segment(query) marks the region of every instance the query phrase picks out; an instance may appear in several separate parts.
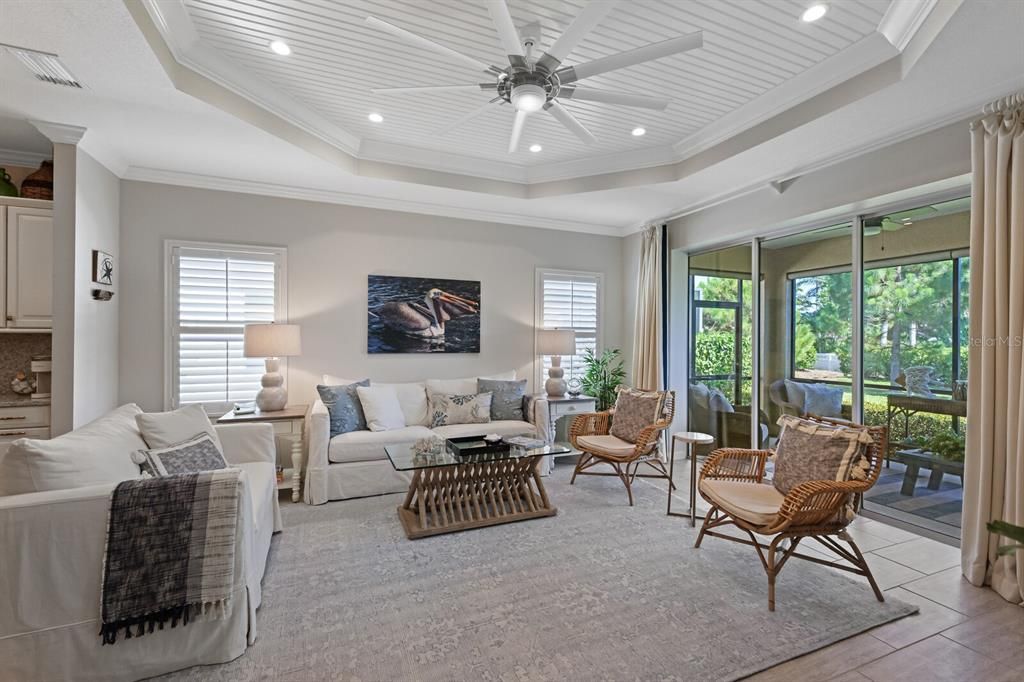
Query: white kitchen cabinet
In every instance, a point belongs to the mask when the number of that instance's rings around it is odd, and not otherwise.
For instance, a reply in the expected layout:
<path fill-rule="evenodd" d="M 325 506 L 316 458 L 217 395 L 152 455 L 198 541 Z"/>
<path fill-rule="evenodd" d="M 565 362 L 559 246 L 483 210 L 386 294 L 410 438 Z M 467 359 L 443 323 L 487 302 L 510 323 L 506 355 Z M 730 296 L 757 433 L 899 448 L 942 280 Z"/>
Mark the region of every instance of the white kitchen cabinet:
<path fill-rule="evenodd" d="M 48 329 L 52 327 L 53 274 L 53 228 L 52 209 L 7 206 L 6 211 L 6 277 L 6 296 L 5 327 L 9 329 Z"/>

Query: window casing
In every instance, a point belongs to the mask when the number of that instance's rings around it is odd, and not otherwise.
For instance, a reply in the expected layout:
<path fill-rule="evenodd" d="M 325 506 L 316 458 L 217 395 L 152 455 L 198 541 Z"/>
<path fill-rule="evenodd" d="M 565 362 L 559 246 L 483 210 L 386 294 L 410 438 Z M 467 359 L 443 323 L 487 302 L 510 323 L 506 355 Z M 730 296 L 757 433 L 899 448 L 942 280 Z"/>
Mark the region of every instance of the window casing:
<path fill-rule="evenodd" d="M 585 371 L 583 357 L 587 348 L 599 354 L 603 348 L 602 333 L 602 293 L 603 277 L 600 273 L 541 269 L 537 271 L 537 297 L 536 328 L 541 329 L 572 329 L 576 331 L 576 355 L 562 357 L 561 363 L 566 381 L 576 378 L 581 378 Z M 538 390 L 542 387 L 552 362 L 550 356 L 543 356 L 537 370 Z"/>
<path fill-rule="evenodd" d="M 169 241 L 166 246 L 167 277 L 165 299 L 167 303 L 167 340 L 165 366 L 166 406 L 171 409 L 188 404 L 201 404 L 213 414 L 226 412 L 234 403 L 254 401 L 264 369 L 264 359 L 243 357 L 243 334 L 246 323 L 287 321 L 285 282 L 286 250 L 282 248 Z"/>

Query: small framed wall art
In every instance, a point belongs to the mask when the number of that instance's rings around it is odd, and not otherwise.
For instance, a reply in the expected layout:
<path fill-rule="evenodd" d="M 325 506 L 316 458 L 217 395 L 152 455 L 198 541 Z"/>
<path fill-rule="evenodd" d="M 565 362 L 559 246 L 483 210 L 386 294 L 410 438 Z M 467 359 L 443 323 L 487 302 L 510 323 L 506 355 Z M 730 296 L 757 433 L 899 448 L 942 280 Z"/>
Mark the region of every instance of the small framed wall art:
<path fill-rule="evenodd" d="M 103 285 L 113 286 L 114 266 L 114 259 L 110 254 L 97 250 L 92 250 L 92 282 Z"/>

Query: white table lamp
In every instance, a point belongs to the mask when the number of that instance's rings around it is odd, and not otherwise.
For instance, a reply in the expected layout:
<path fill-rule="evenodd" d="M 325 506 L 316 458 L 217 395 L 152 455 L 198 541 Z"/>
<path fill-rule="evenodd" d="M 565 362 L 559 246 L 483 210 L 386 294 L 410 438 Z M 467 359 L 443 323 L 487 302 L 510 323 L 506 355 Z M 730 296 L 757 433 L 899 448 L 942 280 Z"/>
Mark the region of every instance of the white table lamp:
<path fill-rule="evenodd" d="M 576 346 L 575 331 L 570 329 L 542 329 L 537 331 L 537 346 L 538 354 L 551 356 L 551 366 L 548 373 L 549 377 L 545 384 L 546 393 L 552 397 L 564 397 L 567 390 L 567 385 L 564 379 L 564 371 L 561 367 L 561 356 L 571 356 L 576 354 Z"/>
<path fill-rule="evenodd" d="M 244 357 L 264 357 L 266 371 L 261 380 L 262 387 L 256 397 L 256 404 L 259 410 L 266 412 L 283 410 L 287 403 L 287 396 L 283 377 L 279 372 L 279 358 L 301 355 L 301 343 L 300 326 L 292 324 L 260 323 L 246 325 L 244 331 Z"/>

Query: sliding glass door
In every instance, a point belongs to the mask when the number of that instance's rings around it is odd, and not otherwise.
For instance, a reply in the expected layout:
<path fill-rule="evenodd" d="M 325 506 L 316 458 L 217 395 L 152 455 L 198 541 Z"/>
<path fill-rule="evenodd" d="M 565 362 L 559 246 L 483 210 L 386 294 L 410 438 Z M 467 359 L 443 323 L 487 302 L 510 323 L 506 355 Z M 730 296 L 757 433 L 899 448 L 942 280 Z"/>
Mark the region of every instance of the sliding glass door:
<path fill-rule="evenodd" d="M 715 447 L 773 447 L 778 433 L 777 420 L 781 414 L 818 414 L 889 427 L 889 455 L 880 481 L 866 497 L 865 510 L 948 536 L 959 537 L 966 410 L 969 256 L 969 199 L 963 198 L 857 217 L 845 222 L 688 256 L 688 428 L 715 436 Z"/>

